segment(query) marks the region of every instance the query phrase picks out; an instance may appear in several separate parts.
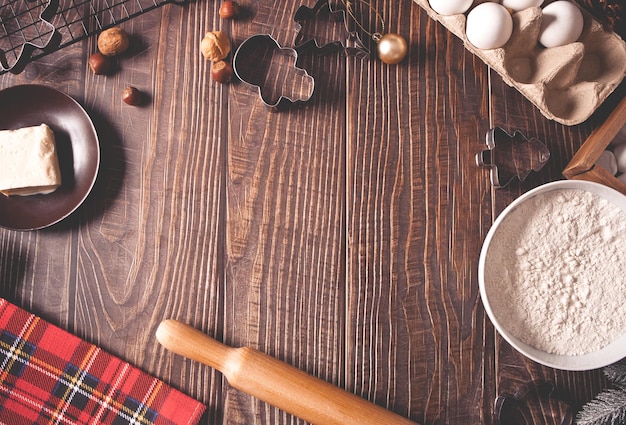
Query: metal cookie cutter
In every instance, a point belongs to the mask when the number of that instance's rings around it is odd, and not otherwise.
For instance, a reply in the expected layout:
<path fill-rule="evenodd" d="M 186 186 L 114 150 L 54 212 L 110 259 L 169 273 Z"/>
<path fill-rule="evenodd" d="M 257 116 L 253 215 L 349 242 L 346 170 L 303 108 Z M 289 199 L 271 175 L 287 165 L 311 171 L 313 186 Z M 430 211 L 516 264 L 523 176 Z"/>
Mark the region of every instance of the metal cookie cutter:
<path fill-rule="evenodd" d="M 250 86 L 256 87 L 263 102 L 273 110 L 290 103 L 305 103 L 312 97 L 314 89 L 314 79 L 307 71 L 296 65 L 299 50 L 281 47 L 275 39 L 268 34 L 257 34 L 248 38 L 239 46 L 234 55 L 232 64 L 234 72 L 239 79 Z"/>
<path fill-rule="evenodd" d="M 530 425 L 538 423 L 560 425 L 572 425 L 574 421 L 574 414 L 570 405 L 556 396 L 553 383 L 543 380 L 536 380 L 524 384 L 513 394 L 500 394 L 496 399 L 494 409 L 494 417 L 496 425 Z"/>
<path fill-rule="evenodd" d="M 535 138 L 528 139 L 517 130 L 511 135 L 498 126 L 487 131 L 486 138 L 488 149 L 476 154 L 476 162 L 479 167 L 489 168 L 491 184 L 497 188 L 505 187 L 516 177 L 522 182 L 533 171 L 538 172 L 547 162 L 550 156 L 550 152 L 545 145 Z"/>
<path fill-rule="evenodd" d="M 61 35 L 50 21 L 56 13 L 59 4 L 59 0 L 51 0 L 46 4 L 35 3 L 31 1 L 13 2 L 0 6 L 0 21 L 5 34 L 0 34 L 0 65 L 3 71 L 8 71 L 17 74 L 22 71 L 30 59 L 31 55 L 35 49 L 48 50 L 57 48 L 61 40 Z M 32 18 L 26 19 L 36 8 L 42 8 L 38 22 L 33 22 Z M 7 59 L 7 51 L 12 56 L 11 60 Z M 25 19 L 24 22 L 19 21 Z"/>
<path fill-rule="evenodd" d="M 309 49 L 314 51 L 318 56 L 338 51 L 361 58 L 371 55 L 370 50 L 363 43 L 357 31 L 350 30 L 345 8 L 336 8 L 327 0 L 318 0 L 314 7 L 300 6 L 293 17 L 297 28 L 297 33 L 293 48 L 281 47 L 277 41 L 269 34 L 260 34 L 254 35 L 245 40 L 237 49 L 233 56 L 232 66 L 235 74 L 241 81 L 256 88 L 264 104 L 273 109 L 278 109 L 287 104 L 305 103 L 312 97 L 314 89 L 314 79 L 304 69 L 297 66 L 298 55 Z M 332 41 L 320 44 L 315 37 L 310 37 L 304 34 L 302 23 L 321 16 L 325 11 L 332 20 L 342 20 L 347 34 L 347 39 L 354 42 L 355 46 L 344 45 L 341 41 Z M 347 8 L 351 7 L 348 1 L 342 0 L 342 4 Z"/>
<path fill-rule="evenodd" d="M 304 6 L 299 7 L 294 16 L 297 28 L 297 33 L 294 44 L 296 50 L 304 46 L 308 43 L 313 43 L 318 51 L 323 54 L 327 52 L 342 51 L 349 55 L 363 58 L 371 55 L 371 51 L 363 42 L 358 32 L 350 29 L 345 8 L 333 6 L 329 0 L 318 0 L 316 4 L 311 8 Z M 303 22 L 312 20 L 325 13 L 328 13 L 329 17 L 336 21 L 342 21 L 347 35 L 347 40 L 353 40 L 356 46 L 349 46 L 340 41 L 333 41 L 320 44 L 316 38 L 307 38 L 303 31 Z"/>

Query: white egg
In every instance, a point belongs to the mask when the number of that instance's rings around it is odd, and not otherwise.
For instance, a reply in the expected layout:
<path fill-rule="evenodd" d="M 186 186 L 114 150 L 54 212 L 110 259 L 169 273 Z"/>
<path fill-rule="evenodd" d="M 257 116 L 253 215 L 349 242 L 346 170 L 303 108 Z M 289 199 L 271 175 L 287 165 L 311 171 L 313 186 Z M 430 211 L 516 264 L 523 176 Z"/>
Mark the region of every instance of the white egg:
<path fill-rule="evenodd" d="M 620 174 L 617 178 L 619 181 L 626 185 L 626 173 L 622 173 L 624 174 Z"/>
<path fill-rule="evenodd" d="M 614 146 L 626 143 L 626 125 L 624 125 L 619 131 L 610 144 Z"/>
<path fill-rule="evenodd" d="M 515 11 L 520 11 L 532 7 L 538 7 L 542 5 L 544 0 L 502 0 L 502 5 L 507 8 L 511 9 Z"/>
<path fill-rule="evenodd" d="M 544 46 L 548 48 L 560 46 L 568 44 L 577 41 L 583 30 L 584 21 L 582 13 L 578 7 L 571 2 L 566 0 L 558 0 L 543 7 L 543 14 L 541 27 L 539 35 L 539 42 Z"/>
<path fill-rule="evenodd" d="M 429 0 L 429 3 L 432 9 L 437 13 L 441 15 L 447 15 L 464 14 L 471 6 L 474 0 Z"/>
<path fill-rule="evenodd" d="M 616 146 L 615 147 L 613 151 L 614 154 L 616 159 L 617 169 L 619 172 L 624 173 L 626 172 L 626 144 L 623 143 Z"/>
<path fill-rule="evenodd" d="M 614 153 L 608 150 L 604 150 L 596 162 L 596 164 L 606 169 L 609 173 L 613 175 L 617 174 L 618 169 L 617 168 L 617 162 Z"/>
<path fill-rule="evenodd" d="M 487 2 L 478 5 L 471 10 L 467 16 L 466 27 L 466 36 L 471 44 L 480 49 L 492 49 L 501 47 L 505 45 L 511 36 L 513 28 L 513 23 L 511 15 L 505 7 L 497 3 Z"/>

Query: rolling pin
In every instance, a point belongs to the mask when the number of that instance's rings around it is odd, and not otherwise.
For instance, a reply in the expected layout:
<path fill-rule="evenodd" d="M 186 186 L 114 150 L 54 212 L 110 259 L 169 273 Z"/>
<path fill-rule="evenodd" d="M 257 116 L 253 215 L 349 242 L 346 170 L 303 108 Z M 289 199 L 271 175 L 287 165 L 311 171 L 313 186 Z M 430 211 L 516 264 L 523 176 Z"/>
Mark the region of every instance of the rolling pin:
<path fill-rule="evenodd" d="M 235 348 L 223 344 L 194 328 L 181 322 L 173 320 L 165 320 L 159 326 L 156 332 L 157 340 L 166 348 L 175 353 L 207 365 L 220 371 L 226 378 L 231 386 L 302 419 L 316 425 L 417 425 L 416 423 L 331 384 L 304 372 L 277 359 L 249 347 Z"/>

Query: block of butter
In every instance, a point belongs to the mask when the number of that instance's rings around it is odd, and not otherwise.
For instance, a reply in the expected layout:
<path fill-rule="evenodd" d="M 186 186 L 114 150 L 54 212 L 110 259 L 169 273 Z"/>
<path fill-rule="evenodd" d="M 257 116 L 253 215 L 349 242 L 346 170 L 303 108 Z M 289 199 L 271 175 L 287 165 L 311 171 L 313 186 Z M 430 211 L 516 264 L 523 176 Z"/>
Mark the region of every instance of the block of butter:
<path fill-rule="evenodd" d="M 0 192 L 6 196 L 17 195 L 49 194 L 61 186 L 61 177 L 54 134 L 48 125 L 42 124 L 38 126 L 20 128 L 15 130 L 0 130 Z"/>

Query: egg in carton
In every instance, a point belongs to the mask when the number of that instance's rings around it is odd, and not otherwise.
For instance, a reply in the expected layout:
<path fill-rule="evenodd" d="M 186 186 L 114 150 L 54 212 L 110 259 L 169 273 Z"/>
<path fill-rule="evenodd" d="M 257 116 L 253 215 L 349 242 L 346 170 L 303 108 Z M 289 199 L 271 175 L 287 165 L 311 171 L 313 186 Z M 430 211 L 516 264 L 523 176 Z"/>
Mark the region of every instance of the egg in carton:
<path fill-rule="evenodd" d="M 544 1 L 543 6 L 529 7 L 519 11 L 511 11 L 513 24 L 511 36 L 502 47 L 487 49 L 476 48 L 468 39 L 466 31 L 467 15 L 475 7 L 488 1 L 474 0 L 465 13 L 441 14 L 435 12 L 428 0 L 414 0 L 433 19 L 437 21 L 463 41 L 466 49 L 480 58 L 500 75 L 505 83 L 515 88 L 536 106 L 544 116 L 562 124 L 571 126 L 584 122 L 616 88 L 626 75 L 626 42 L 615 33 L 604 29 L 602 25 L 587 12 L 580 8 L 583 18 L 583 30 L 577 41 L 556 47 L 544 47 L 539 42 L 544 7 L 553 1 Z M 483 24 L 488 26 L 492 23 L 488 21 Z"/>

